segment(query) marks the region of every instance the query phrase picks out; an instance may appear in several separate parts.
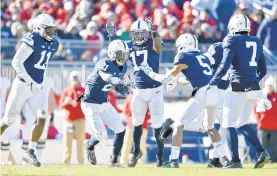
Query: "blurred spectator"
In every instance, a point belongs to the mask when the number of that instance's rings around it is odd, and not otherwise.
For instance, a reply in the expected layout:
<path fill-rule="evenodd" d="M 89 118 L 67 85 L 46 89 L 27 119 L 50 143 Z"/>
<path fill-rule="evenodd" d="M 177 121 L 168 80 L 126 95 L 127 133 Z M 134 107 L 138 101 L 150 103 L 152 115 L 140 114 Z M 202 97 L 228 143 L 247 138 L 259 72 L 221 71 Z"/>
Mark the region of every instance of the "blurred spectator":
<path fill-rule="evenodd" d="M 26 24 L 30 18 L 31 19 L 32 14 L 34 10 L 32 1 L 30 0 L 26 0 L 24 1 L 23 2 L 23 3 L 21 15 L 20 17 L 22 21 L 24 21 Z"/>
<path fill-rule="evenodd" d="M 214 43 L 215 41 L 213 33 L 213 29 L 209 24 L 206 23 L 202 24 L 201 25 L 200 30 L 201 28 L 201 33 L 199 37 L 198 36 L 198 41 L 202 43 Z"/>
<path fill-rule="evenodd" d="M 250 35 L 255 36 L 257 35 L 257 32 L 259 27 L 261 23 L 265 17 L 263 11 L 261 10 L 255 10 L 253 14 L 250 15 L 250 19 L 254 22 L 250 25 L 252 25 L 251 28 Z"/>
<path fill-rule="evenodd" d="M 270 50 L 276 55 L 277 55 L 277 18 L 277 5 L 275 5 L 272 9 L 271 15 L 269 19 L 267 19 L 265 18 L 262 22 L 258 30 L 257 35 L 263 42 L 266 47 Z"/>
<path fill-rule="evenodd" d="M 236 5 L 235 0 L 215 0 L 213 1 L 212 12 L 213 16 L 219 23 L 220 21 L 220 28 L 222 29 L 220 30 L 224 32 L 224 35 L 227 34 L 227 27 L 230 19 L 234 12 L 236 8 Z"/>
<path fill-rule="evenodd" d="M 1 38 L 13 38 L 12 31 L 11 33 L 11 28 L 8 26 L 6 25 L 9 23 L 5 23 L 2 19 L 1 17 L 1 25 L 0 23 L 1 27 Z"/>
<path fill-rule="evenodd" d="M 25 33 L 26 35 L 27 31 L 27 27 L 26 25 L 22 23 L 17 21 L 18 22 L 14 22 L 11 27 L 11 31 L 12 35 L 19 39 L 23 37 Z"/>
<path fill-rule="evenodd" d="M 124 102 L 123 109 L 124 114 L 126 119 L 126 130 L 125 134 L 123 148 L 122 147 L 121 164 L 128 163 L 129 158 L 129 154 L 130 156 L 132 150 L 133 136 L 133 132 L 131 104 L 132 95 L 134 94 L 130 93 L 126 98 Z M 140 159 L 141 163 L 141 164 L 145 164 L 146 160 L 147 152 L 146 143 L 148 131 L 149 125 L 148 127 L 148 122 L 150 118 L 149 108 L 146 113 L 144 121 L 142 125 L 143 129 L 143 132 L 141 138 L 141 144 L 140 142 L 142 152 L 144 153 Z"/>
<path fill-rule="evenodd" d="M 264 148 L 266 149 L 270 152 L 271 156 L 271 161 L 273 162 L 277 162 L 277 140 L 276 142 L 277 136 L 277 87 L 276 83 L 277 84 L 276 80 L 272 77 L 269 77 L 265 82 L 265 88 L 263 89 L 263 93 L 268 96 L 268 100 L 270 100 L 272 104 L 272 108 L 271 109 L 264 112 L 256 112 L 255 113 L 258 125 L 257 126 L 258 130 L 258 134 Z M 254 109 L 256 111 L 256 105 Z"/>
<path fill-rule="evenodd" d="M 85 89 L 80 85 L 80 72 L 76 71 L 72 71 L 69 76 L 69 83 L 68 87 L 64 88 L 61 95 L 60 102 L 60 107 L 65 110 L 65 115 L 64 138 L 64 143 L 63 158 L 62 163 L 66 164 L 70 164 L 72 149 L 72 144 L 74 137 L 77 141 L 77 155 L 78 163 L 80 164 L 84 164 L 84 148 L 83 143 L 84 145 L 85 131 L 85 122 L 84 115 L 81 109 L 80 104 L 76 101 L 79 96 L 83 93 Z"/>
<path fill-rule="evenodd" d="M 189 1 L 185 2 L 183 6 L 184 11 L 183 13 L 183 17 L 180 24 L 179 25 L 180 34 L 187 33 L 192 33 L 193 30 L 192 25 L 195 17 L 192 12 L 192 10 L 193 10 L 191 5 Z"/>
<path fill-rule="evenodd" d="M 65 52 L 65 61 L 73 61 L 77 60 L 77 56 L 71 49 L 67 49 Z"/>
<path fill-rule="evenodd" d="M 70 22 L 65 30 L 65 33 L 63 37 L 64 39 L 68 39 L 81 40 L 82 38 L 79 33 L 80 33 L 80 32 L 82 29 L 81 23 L 80 25 L 76 20 L 74 20 Z"/>

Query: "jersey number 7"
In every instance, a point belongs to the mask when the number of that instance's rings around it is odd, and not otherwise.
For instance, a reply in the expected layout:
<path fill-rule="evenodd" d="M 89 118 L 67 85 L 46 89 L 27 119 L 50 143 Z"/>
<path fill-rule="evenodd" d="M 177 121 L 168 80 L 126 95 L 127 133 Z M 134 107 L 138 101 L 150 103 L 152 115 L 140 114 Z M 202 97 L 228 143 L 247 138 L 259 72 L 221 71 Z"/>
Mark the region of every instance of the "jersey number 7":
<path fill-rule="evenodd" d="M 251 61 L 249 62 L 249 66 L 257 66 L 257 62 L 255 62 L 257 51 L 257 43 L 255 42 L 246 42 L 246 47 L 249 48 L 253 47 L 253 53 L 252 51 Z"/>

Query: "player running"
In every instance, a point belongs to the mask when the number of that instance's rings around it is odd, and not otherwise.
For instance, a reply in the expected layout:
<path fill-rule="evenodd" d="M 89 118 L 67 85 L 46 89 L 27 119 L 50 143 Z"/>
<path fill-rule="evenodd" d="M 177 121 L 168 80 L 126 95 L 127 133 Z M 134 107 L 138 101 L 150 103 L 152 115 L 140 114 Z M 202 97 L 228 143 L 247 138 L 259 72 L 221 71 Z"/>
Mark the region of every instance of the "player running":
<path fill-rule="evenodd" d="M 125 131 L 125 127 L 124 127 L 119 115 L 113 106 L 107 101 L 108 93 L 111 88 L 115 87 L 115 90 L 124 95 L 127 95 L 129 92 L 128 84 L 129 86 L 128 80 L 124 79 L 124 75 L 127 70 L 127 64 L 125 63 L 129 56 L 129 50 L 127 45 L 124 41 L 118 40 L 114 40 L 109 44 L 108 49 L 108 58 L 102 59 L 97 62 L 92 72 L 87 79 L 84 93 L 78 100 L 81 104 L 82 110 L 86 117 L 86 119 L 92 127 L 94 135 L 85 145 L 86 148 L 88 161 L 92 164 L 95 165 L 97 162 L 95 154 L 95 146 L 100 142 L 104 141 L 107 137 L 107 132 L 104 125 L 106 125 L 110 128 L 115 132 L 113 154 L 110 163 L 109 167 L 121 167 L 119 158 L 123 143 Z"/>
<path fill-rule="evenodd" d="M 260 90 L 259 82 L 266 74 L 267 70 L 263 50 L 263 46 L 261 40 L 254 36 L 249 36 L 250 28 L 250 21 L 244 14 L 237 14 L 231 18 L 228 27 L 229 35 L 224 39 L 223 44 L 224 52 L 222 61 L 216 73 L 209 84 L 208 89 L 218 84 L 221 79 L 226 73 L 229 68 L 231 69 L 230 74 L 231 88 L 233 89 L 227 92 L 223 110 L 223 121 L 222 126 L 227 129 L 227 142 L 231 152 L 232 160 L 229 165 L 225 166 L 228 168 L 242 168 L 238 152 L 238 140 L 236 128 L 253 144 L 257 151 L 257 161 L 254 168 L 260 168 L 264 166 L 266 162 L 270 159 L 269 155 L 262 146 L 254 130 L 247 124 L 255 103 L 258 98 L 263 96 Z"/>
<path fill-rule="evenodd" d="M 155 72 L 159 73 L 159 61 L 160 55 L 162 51 L 162 42 L 153 24 L 150 20 L 146 18 L 146 21 L 136 21 L 131 25 L 130 32 L 131 39 L 132 41 L 128 43 L 130 50 L 130 60 L 134 69 L 135 81 L 135 88 L 133 92 L 133 98 L 132 96 L 131 106 L 133 118 L 134 131 L 133 136 L 133 154 L 131 159 L 128 164 L 128 167 L 135 167 L 139 158 L 143 155 L 140 148 L 140 143 L 142 132 L 142 126 L 145 116 L 146 112 L 149 106 L 150 111 L 152 128 L 154 128 L 158 151 L 156 156 L 157 160 L 157 167 L 163 166 L 164 156 L 164 142 L 159 137 L 160 132 L 163 122 L 164 108 L 163 89 L 160 82 L 153 80 L 140 69 L 140 65 L 143 63 L 147 63 Z M 148 38 L 150 33 L 152 37 Z"/>
<path fill-rule="evenodd" d="M 222 144 L 220 135 L 214 128 L 214 124 L 216 117 L 218 97 L 218 90 L 215 86 L 212 90 L 211 88 L 206 94 L 205 88 L 209 82 L 212 77 L 213 71 L 212 73 L 211 64 L 208 58 L 201 53 L 198 49 L 198 42 L 195 36 L 190 34 L 183 34 L 177 39 L 176 44 L 177 50 L 177 54 L 174 61 L 174 67 L 169 71 L 165 74 L 158 74 L 153 71 L 147 64 L 142 64 L 141 68 L 148 75 L 153 79 L 166 84 L 167 87 L 173 87 L 167 85 L 176 85 L 177 83 L 184 84 L 188 84 L 189 81 L 194 89 L 192 93 L 192 98 L 190 98 L 186 104 L 184 114 L 180 117 L 175 120 L 175 124 L 171 118 L 166 120 L 161 131 L 161 138 L 166 138 L 174 129 L 173 135 L 173 139 L 170 160 L 169 167 L 177 168 L 179 167 L 178 160 L 180 152 L 180 147 L 182 143 L 182 135 L 185 125 L 189 125 L 197 116 L 202 110 L 206 109 L 207 113 L 207 119 L 208 121 L 205 127 L 213 142 L 216 148 L 224 159 L 228 161 Z M 188 81 L 182 78 L 177 76 L 182 72 L 186 76 Z"/>
<path fill-rule="evenodd" d="M 1 130 L 0 135 L 2 135 L 7 128 L 12 125 L 20 113 L 25 104 L 27 103 L 34 114 L 37 118 L 32 128 L 31 137 L 28 147 L 24 156 L 23 157 L 23 161 L 39 167 L 41 164 L 38 160 L 34 152 L 35 150 L 44 128 L 45 120 L 47 113 L 46 104 L 44 103 L 46 98 L 42 92 L 46 70 L 48 65 L 48 61 L 53 57 L 57 50 L 59 45 L 58 41 L 53 37 L 56 32 L 55 19 L 51 16 L 47 14 L 39 14 L 34 20 L 33 32 L 28 33 L 21 39 L 21 43 L 13 59 L 12 64 L 13 67 L 17 73 L 17 75 L 12 84 L 11 92 L 7 102 L 5 113 L 0 126 Z"/>

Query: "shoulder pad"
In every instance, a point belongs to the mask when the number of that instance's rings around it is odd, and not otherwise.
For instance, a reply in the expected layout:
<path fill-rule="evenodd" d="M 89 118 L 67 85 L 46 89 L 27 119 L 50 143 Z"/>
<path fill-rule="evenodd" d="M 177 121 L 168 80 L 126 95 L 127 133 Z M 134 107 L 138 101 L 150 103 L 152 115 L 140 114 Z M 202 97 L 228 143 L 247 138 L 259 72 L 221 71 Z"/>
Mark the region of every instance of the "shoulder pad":
<path fill-rule="evenodd" d="M 27 33 L 21 40 L 21 42 L 23 42 L 31 46 L 31 47 L 34 46 L 33 34 L 31 33 Z"/>
<path fill-rule="evenodd" d="M 223 45 L 222 43 L 223 47 L 231 47 L 235 38 L 235 36 L 233 35 L 229 35 L 225 37 L 223 41 Z"/>
<path fill-rule="evenodd" d="M 185 57 L 186 53 L 179 53 L 175 56 L 174 61 L 174 63 L 176 63 L 181 59 Z"/>

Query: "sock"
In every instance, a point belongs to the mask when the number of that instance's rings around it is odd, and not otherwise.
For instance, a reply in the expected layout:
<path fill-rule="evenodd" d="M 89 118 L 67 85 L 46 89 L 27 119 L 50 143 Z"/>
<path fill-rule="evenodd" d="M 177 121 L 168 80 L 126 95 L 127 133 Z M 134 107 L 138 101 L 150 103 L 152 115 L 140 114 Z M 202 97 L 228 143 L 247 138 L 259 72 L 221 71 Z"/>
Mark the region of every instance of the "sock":
<path fill-rule="evenodd" d="M 256 133 L 250 125 L 246 124 L 246 125 L 239 127 L 238 129 L 244 136 L 255 148 L 258 153 L 265 151 L 262 146 L 262 145 L 259 140 L 256 134 Z"/>
<path fill-rule="evenodd" d="M 1 163 L 0 164 L 8 164 L 8 162 L 9 150 L 2 150 L 1 152 L 2 158 L 1 159 Z"/>
<path fill-rule="evenodd" d="M 90 150 L 94 150 L 94 147 L 99 143 L 99 139 L 98 141 L 95 137 L 91 137 L 89 140 L 89 146 L 90 144 L 89 149 Z"/>
<path fill-rule="evenodd" d="M 170 161 L 171 160 L 178 160 L 179 159 L 180 151 L 180 147 L 176 146 L 172 146 L 171 149 Z"/>
<path fill-rule="evenodd" d="M 124 131 L 117 134 L 116 133 L 114 137 L 113 150 L 113 155 L 115 156 L 119 156 L 122 148 L 124 139 L 125 131 L 124 129 Z"/>
<path fill-rule="evenodd" d="M 220 141 L 215 143 L 215 147 L 216 151 L 220 157 L 220 158 L 226 156 L 226 155 L 223 143 L 221 142 L 223 141 Z"/>
<path fill-rule="evenodd" d="M 29 149 L 36 150 L 36 147 L 38 142 L 29 141 L 28 148 Z"/>
<path fill-rule="evenodd" d="M 210 150 L 209 155 L 209 159 L 218 158 L 219 158 L 219 156 L 217 150 L 215 148 L 214 146 L 214 148 Z"/>
<path fill-rule="evenodd" d="M 238 148 L 238 138 L 236 129 L 234 127 L 230 127 L 226 129 L 226 138 L 227 142 L 230 152 L 232 159 L 233 162 L 240 162 Z"/>
<path fill-rule="evenodd" d="M 160 154 L 163 154 L 164 150 L 164 141 L 160 139 L 160 132 L 162 128 L 161 126 L 160 128 L 154 129 L 155 131 L 155 135 L 157 146 L 158 151 L 157 152 L 158 156 Z"/>
<path fill-rule="evenodd" d="M 140 142 L 142 134 L 142 125 L 140 125 L 135 127 L 134 126 L 133 139 L 133 152 L 136 153 L 140 153 Z"/>

